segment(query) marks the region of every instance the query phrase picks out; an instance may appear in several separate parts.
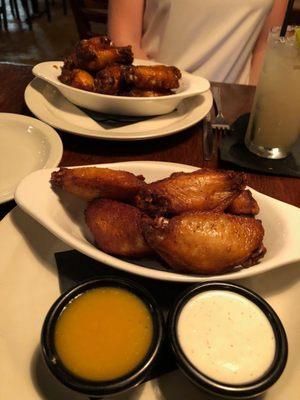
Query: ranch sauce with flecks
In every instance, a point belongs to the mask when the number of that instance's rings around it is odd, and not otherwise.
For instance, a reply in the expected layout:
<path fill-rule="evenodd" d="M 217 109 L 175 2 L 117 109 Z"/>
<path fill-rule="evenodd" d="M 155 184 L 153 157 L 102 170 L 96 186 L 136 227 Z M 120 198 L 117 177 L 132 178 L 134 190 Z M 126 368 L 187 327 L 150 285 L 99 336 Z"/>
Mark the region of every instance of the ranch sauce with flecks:
<path fill-rule="evenodd" d="M 260 378 L 268 369 L 271 365 L 275 355 L 275 339 L 273 330 L 270 323 L 264 313 L 253 302 L 241 295 L 233 292 L 222 290 L 210 290 L 198 294 L 188 301 L 181 311 L 178 319 L 177 328 L 178 339 L 181 349 L 194 367 L 208 377 L 225 384 L 245 384 Z"/>

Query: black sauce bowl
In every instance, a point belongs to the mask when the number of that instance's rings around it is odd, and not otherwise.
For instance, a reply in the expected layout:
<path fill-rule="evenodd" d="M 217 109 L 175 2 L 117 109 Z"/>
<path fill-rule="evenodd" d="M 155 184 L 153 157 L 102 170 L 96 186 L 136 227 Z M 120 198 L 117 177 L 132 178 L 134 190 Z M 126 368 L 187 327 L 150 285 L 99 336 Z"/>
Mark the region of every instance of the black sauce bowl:
<path fill-rule="evenodd" d="M 125 391 L 140 384 L 147 376 L 150 371 L 158 353 L 162 341 L 163 333 L 163 321 L 161 313 L 155 301 L 149 292 L 139 285 L 129 280 L 123 278 L 109 277 L 103 277 L 103 278 L 91 280 L 80 284 L 62 294 L 55 302 L 47 313 L 42 329 L 41 338 L 41 344 L 43 356 L 48 367 L 55 377 L 66 386 L 78 392 L 89 396 L 102 397 L 111 395 Z M 91 381 L 77 377 L 67 370 L 60 360 L 55 348 L 54 341 L 54 333 L 57 320 L 63 311 L 74 298 L 92 289 L 102 287 L 116 287 L 127 290 L 137 296 L 147 307 L 152 318 L 153 326 L 153 335 L 151 344 L 147 353 L 143 360 L 129 373 L 117 379 L 106 381 Z"/>
<path fill-rule="evenodd" d="M 168 322 L 169 339 L 173 348 L 178 366 L 187 377 L 196 385 L 202 389 L 220 398 L 235 399 L 247 399 L 255 397 L 264 392 L 274 384 L 278 380 L 284 369 L 287 361 L 288 349 L 286 334 L 280 319 L 270 305 L 257 294 L 250 290 L 242 286 L 224 282 L 209 282 L 202 284 L 192 286 L 182 293 L 175 304 L 169 315 Z M 238 385 L 225 384 L 207 376 L 193 366 L 182 350 L 177 335 L 177 325 L 180 314 L 185 304 L 196 295 L 202 292 L 212 290 L 223 290 L 233 292 L 243 296 L 253 302 L 264 314 L 270 323 L 274 333 L 275 339 L 275 354 L 274 359 L 269 368 L 260 378 L 246 384 Z"/>

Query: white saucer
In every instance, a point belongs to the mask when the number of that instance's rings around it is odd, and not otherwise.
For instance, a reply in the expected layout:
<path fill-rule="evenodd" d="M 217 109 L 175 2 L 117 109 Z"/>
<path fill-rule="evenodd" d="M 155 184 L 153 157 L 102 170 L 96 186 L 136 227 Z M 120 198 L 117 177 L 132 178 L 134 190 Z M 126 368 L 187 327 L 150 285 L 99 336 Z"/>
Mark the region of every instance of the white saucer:
<path fill-rule="evenodd" d="M 76 106 L 72 104 L 53 86 L 39 78 L 35 78 L 28 85 L 25 91 L 25 100 L 26 104 L 33 114 L 43 121 L 58 129 L 79 135 L 101 139 L 114 140 L 142 140 L 170 135 L 183 130 L 193 125 L 205 117 L 211 108 L 212 104 L 212 95 L 209 90 L 200 95 L 189 98 L 182 101 L 174 112 L 116 128 L 109 128 L 107 129 L 96 122 Z"/>
<path fill-rule="evenodd" d="M 15 190 L 19 182 L 28 174 L 39 169 L 56 167 L 59 163 L 62 156 L 63 148 L 61 140 L 55 130 L 37 119 L 21 115 L 9 113 L 0 113 L 0 204 L 13 199 Z"/>

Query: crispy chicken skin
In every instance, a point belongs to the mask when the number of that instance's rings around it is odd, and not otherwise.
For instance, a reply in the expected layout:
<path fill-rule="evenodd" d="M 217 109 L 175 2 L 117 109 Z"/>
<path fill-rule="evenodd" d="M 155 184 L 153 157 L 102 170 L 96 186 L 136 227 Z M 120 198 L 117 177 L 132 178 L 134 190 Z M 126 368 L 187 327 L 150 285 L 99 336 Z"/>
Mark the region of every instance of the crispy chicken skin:
<path fill-rule="evenodd" d="M 76 53 L 74 50 L 71 54 L 66 57 L 65 56 L 64 62 L 63 69 L 67 70 L 78 69 L 79 67 L 79 66 Z"/>
<path fill-rule="evenodd" d="M 85 211 L 85 216 L 86 222 L 95 240 L 96 247 L 109 254 L 123 257 L 136 258 L 140 258 L 144 256 L 149 255 L 153 252 L 144 239 L 141 226 L 142 212 L 133 206 L 116 201 L 107 199 L 96 199 L 89 203 Z"/>
<path fill-rule="evenodd" d="M 76 48 L 73 52 L 64 59 L 64 67 L 65 69 L 69 69 L 71 70 L 75 68 L 79 68 L 79 66 L 76 49 L 83 47 L 90 47 L 93 49 L 99 49 L 108 48 L 112 46 L 113 44 L 110 39 L 106 36 L 99 36 L 88 39 L 85 39 L 79 42 L 76 46 Z"/>
<path fill-rule="evenodd" d="M 125 79 L 128 84 L 133 84 L 136 88 L 153 90 L 168 89 L 175 89 L 179 87 L 179 80 L 181 77 L 181 73 L 178 68 L 173 66 L 157 65 L 152 66 L 132 66 L 127 70 L 125 75 Z"/>
<path fill-rule="evenodd" d="M 62 71 L 61 75 L 59 76 L 59 80 L 63 83 L 73 87 L 76 88 L 88 91 L 94 91 L 94 79 L 92 75 L 85 71 L 80 69 L 75 69 L 71 70 L 63 68 Z"/>
<path fill-rule="evenodd" d="M 254 264 L 265 254 L 265 249 L 262 244 L 264 230 L 260 221 L 253 218 L 236 216 L 222 213 L 196 211 L 187 213 L 174 217 L 170 220 L 160 217 L 153 221 L 144 220 L 142 225 L 144 236 L 149 245 L 158 253 L 165 262 L 176 271 L 208 275 L 226 272 L 241 264 L 249 266 Z"/>
<path fill-rule="evenodd" d="M 113 64 L 107 66 L 103 69 L 98 72 L 95 79 L 95 92 L 100 93 L 111 95 L 118 95 L 124 84 L 124 73 L 126 66 L 118 64 Z"/>
<path fill-rule="evenodd" d="M 119 47 L 114 47 L 100 48 L 89 43 L 85 43 L 84 41 L 80 41 L 76 48 L 76 53 L 79 66 L 83 69 L 94 72 L 98 71 L 104 68 L 110 64 L 117 63 L 127 65 L 131 64 L 133 60 L 133 55 L 132 51 L 131 46 Z"/>
<path fill-rule="evenodd" d="M 136 176 L 130 172 L 105 168 L 89 167 L 81 167 L 72 169 L 62 168 L 58 171 L 53 172 L 51 176 L 51 184 L 55 187 L 59 187 L 66 191 L 86 200 L 91 200 L 100 197 L 118 200 L 131 201 L 139 190 L 146 185 L 142 176 Z"/>
<path fill-rule="evenodd" d="M 79 42 L 80 43 L 86 46 L 91 46 L 94 48 L 100 49 L 112 47 L 115 45 L 113 43 L 108 36 L 104 35 L 99 35 L 101 36 L 95 36 L 91 38 L 87 39 L 84 39 Z"/>
<path fill-rule="evenodd" d="M 248 190 L 244 190 L 235 198 L 234 198 L 232 202 L 226 210 L 226 212 L 231 213 L 229 214 L 244 215 L 257 215 L 259 212 L 259 207 L 257 202 L 253 197 L 251 191 L 247 189 Z"/>
<path fill-rule="evenodd" d="M 243 189 L 245 185 L 244 174 L 230 171 L 226 171 L 202 169 L 191 173 L 174 173 L 168 178 L 149 184 L 138 193 L 136 197 L 136 205 L 141 209 L 151 215 L 176 215 L 188 211 L 198 210 L 203 211 L 215 210 L 216 211 L 223 211 Z"/>

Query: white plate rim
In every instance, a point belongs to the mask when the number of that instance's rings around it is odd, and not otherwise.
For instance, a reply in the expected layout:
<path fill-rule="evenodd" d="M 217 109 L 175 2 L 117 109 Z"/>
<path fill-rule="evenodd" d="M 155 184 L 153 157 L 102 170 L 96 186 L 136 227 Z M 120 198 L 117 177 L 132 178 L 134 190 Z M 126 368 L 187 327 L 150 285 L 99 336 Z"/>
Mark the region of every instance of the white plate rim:
<path fill-rule="evenodd" d="M 5 119 L 12 121 L 12 120 L 27 124 L 30 124 L 40 130 L 48 141 L 50 146 L 50 150 L 48 159 L 47 159 L 43 168 L 44 169 L 56 167 L 60 163 L 63 153 L 63 145 L 60 137 L 56 131 L 52 127 L 41 121 L 35 118 L 19 114 L 11 113 L 0 113 L 1 120 Z M 6 202 L 14 199 L 14 194 L 17 184 L 16 184 L 14 189 L 6 195 L 1 196 L 0 192 L 0 205 Z"/>
<path fill-rule="evenodd" d="M 87 128 L 83 128 L 79 127 L 50 114 L 47 110 L 45 105 L 49 104 L 48 100 L 44 97 L 41 91 L 39 91 L 40 101 L 35 101 L 36 93 L 35 85 L 39 85 L 40 89 L 50 86 L 57 91 L 57 95 L 62 97 L 65 101 L 70 103 L 55 87 L 39 78 L 35 77 L 26 87 L 24 97 L 26 105 L 36 117 L 55 128 L 71 134 L 103 140 L 134 141 L 145 140 L 168 136 L 182 131 L 194 125 L 205 117 L 212 107 L 213 99 L 212 94 L 210 90 L 204 92 L 200 95 L 204 98 L 203 104 L 188 111 L 184 120 L 180 119 L 178 124 L 176 124 L 177 117 L 166 127 L 159 129 L 152 130 L 150 129 L 143 134 L 135 134 L 134 124 L 132 124 L 132 131 L 125 133 L 112 132 L 109 134 L 99 127 L 99 130 L 94 130 Z M 151 119 L 148 121 L 144 121 L 144 123 L 151 124 Z M 199 112 L 199 107 L 203 107 L 203 111 Z M 188 102 L 189 98 L 181 100 Z M 73 105 L 72 106 L 77 108 L 77 106 Z"/>
<path fill-rule="evenodd" d="M 203 276 L 188 274 L 182 274 L 170 271 L 160 270 L 139 265 L 128 262 L 107 254 L 98 249 L 90 243 L 87 244 L 55 224 L 46 221 L 38 215 L 35 209 L 31 209 L 30 204 L 28 205 L 22 195 L 23 186 L 26 187 L 26 182 L 35 173 L 32 173 L 23 180 L 18 187 L 15 195 L 15 199 L 18 205 L 27 213 L 52 233 L 71 247 L 90 257 L 113 267 L 119 269 L 138 275 L 154 279 L 181 282 L 204 282 L 220 280 L 225 281 L 235 280 L 257 275 L 281 266 L 282 265 L 300 260 L 300 254 L 296 257 L 292 257 L 283 260 L 283 264 L 278 263 L 275 266 L 270 263 L 262 269 L 259 264 L 248 268 L 244 268 L 240 270 L 219 275 Z M 128 162 L 88 165 L 93 166 L 130 170 L 130 167 L 144 167 L 151 166 L 167 170 L 174 167 L 178 171 L 191 172 L 199 168 L 193 166 L 168 162 L 150 161 L 130 161 Z M 275 206 L 285 210 L 294 212 L 300 220 L 300 211 L 298 208 L 270 197 L 258 192 L 251 188 L 254 196 L 262 196 L 266 198 L 271 199 Z M 48 181 L 51 173 L 54 169 L 47 171 L 48 175 Z M 291 246 L 296 245 L 292 242 Z"/>

